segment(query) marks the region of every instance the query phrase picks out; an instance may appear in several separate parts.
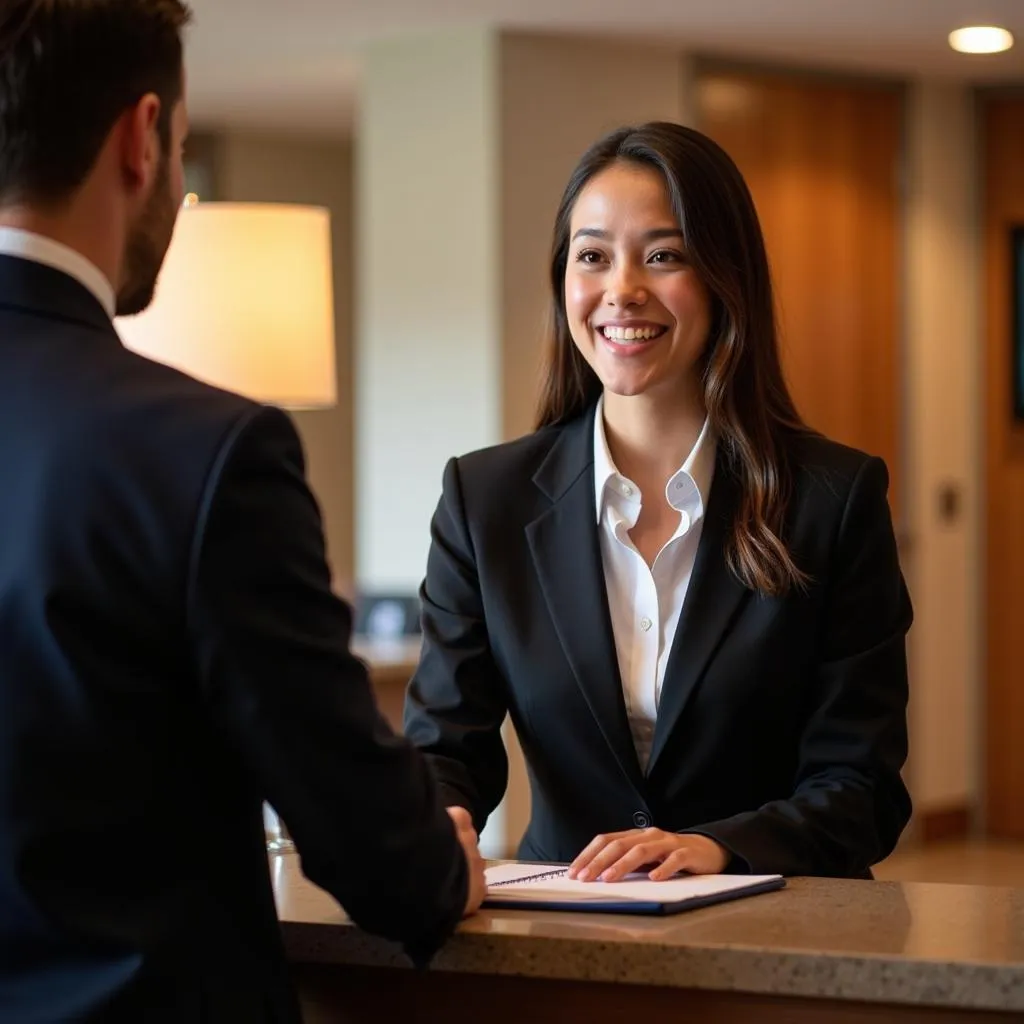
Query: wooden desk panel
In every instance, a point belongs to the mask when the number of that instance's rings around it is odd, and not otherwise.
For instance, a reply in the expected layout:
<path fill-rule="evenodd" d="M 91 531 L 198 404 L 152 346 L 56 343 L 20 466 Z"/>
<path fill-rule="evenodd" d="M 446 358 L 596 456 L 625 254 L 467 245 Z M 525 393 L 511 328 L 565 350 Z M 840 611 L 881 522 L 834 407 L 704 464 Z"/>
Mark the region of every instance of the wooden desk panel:
<path fill-rule="evenodd" d="M 623 1024 L 630 1021 L 685 1022 L 713 1022 L 717 1024 L 996 1024 L 1006 1018 L 1003 1014 L 970 1010 L 912 1007 L 649 986 L 446 973 L 399 972 L 383 968 L 342 968 L 320 965 L 300 965 L 292 969 L 302 1000 L 305 1024 L 378 1024 L 382 1021 L 435 1021 L 449 1024 L 563 1024 L 585 1020 L 586 1024 Z"/>

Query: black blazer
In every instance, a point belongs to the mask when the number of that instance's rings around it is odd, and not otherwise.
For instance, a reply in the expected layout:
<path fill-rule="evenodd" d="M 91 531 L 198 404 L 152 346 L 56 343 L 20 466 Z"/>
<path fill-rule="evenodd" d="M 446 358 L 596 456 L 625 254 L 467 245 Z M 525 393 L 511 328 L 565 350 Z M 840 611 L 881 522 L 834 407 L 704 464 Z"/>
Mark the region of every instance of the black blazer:
<path fill-rule="evenodd" d="M 797 564 L 814 578 L 807 593 L 767 599 L 744 588 L 726 568 L 722 544 L 739 489 L 720 450 L 693 574 L 665 674 L 648 772 L 641 772 L 627 723 L 603 573 L 594 505 L 593 411 L 572 422 L 449 462 L 432 528 L 432 543 L 422 592 L 424 649 L 406 701 L 405 732 L 430 756 L 449 802 L 467 806 L 480 828 L 504 795 L 508 766 L 498 728 L 509 713 L 525 753 L 532 793 L 532 816 L 519 852 L 524 859 L 570 861 L 598 833 L 650 826 L 710 835 L 734 855 L 729 870 L 860 877 L 892 850 L 912 807 L 899 773 L 907 755 L 905 637 L 912 617 L 886 500 L 887 474 L 882 461 L 815 436 L 792 440 L 797 479 L 786 530 Z"/>
<path fill-rule="evenodd" d="M 95 298 L 72 278 L 38 264 L 0 256 L 0 1018 L 21 1024 L 90 1020 L 140 1022 L 297 1021 L 269 879 L 261 812 L 264 797 L 278 808 L 296 840 L 307 876 L 337 897 L 359 924 L 405 942 L 417 958 L 428 956 L 453 928 L 465 903 L 465 862 L 420 753 L 393 735 L 378 713 L 364 666 L 348 652 L 349 610 L 331 594 L 319 513 L 305 481 L 299 439 L 285 414 L 221 392 L 127 351 Z"/>

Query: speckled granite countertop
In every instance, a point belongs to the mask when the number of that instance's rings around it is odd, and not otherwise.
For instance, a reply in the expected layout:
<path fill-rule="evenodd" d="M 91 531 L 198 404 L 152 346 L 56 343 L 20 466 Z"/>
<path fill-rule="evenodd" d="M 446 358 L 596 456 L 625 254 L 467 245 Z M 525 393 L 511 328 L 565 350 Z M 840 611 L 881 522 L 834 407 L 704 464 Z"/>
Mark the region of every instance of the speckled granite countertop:
<path fill-rule="evenodd" d="M 1024 889 L 916 883 L 791 879 L 784 890 L 666 918 L 518 911 L 489 911 L 467 920 L 434 961 L 433 970 L 665 986 L 893 1004 L 1024 1011 Z M 272 856 L 271 870 L 289 958 L 294 962 L 403 967 L 409 964 L 394 945 L 356 930 L 331 898 L 302 877 L 296 855 Z"/>

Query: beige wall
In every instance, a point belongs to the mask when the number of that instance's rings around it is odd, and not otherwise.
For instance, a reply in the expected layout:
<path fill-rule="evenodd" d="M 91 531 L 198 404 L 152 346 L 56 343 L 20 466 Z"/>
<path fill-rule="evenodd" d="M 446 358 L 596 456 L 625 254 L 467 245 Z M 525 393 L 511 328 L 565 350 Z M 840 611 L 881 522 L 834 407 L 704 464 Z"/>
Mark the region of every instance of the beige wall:
<path fill-rule="evenodd" d="M 430 518 L 440 495 L 442 471 L 448 458 L 500 440 L 497 262 L 496 36 L 488 30 L 459 30 L 377 42 L 366 51 L 356 138 L 356 282 L 358 305 L 356 364 L 357 571 L 361 586 L 415 592 L 426 568 Z"/>
<path fill-rule="evenodd" d="M 338 406 L 327 410 L 293 412 L 306 450 L 309 480 L 321 506 L 336 589 L 347 591 L 354 572 L 352 366 L 352 240 L 351 209 L 352 197 L 351 146 L 348 142 L 326 141 L 228 131 L 218 135 L 215 156 L 217 198 L 224 200 L 282 202 L 324 206 L 330 211 L 332 231 L 338 386 Z"/>
<path fill-rule="evenodd" d="M 911 637 L 911 760 L 909 778 L 918 813 L 975 803 L 978 797 L 978 743 L 980 552 L 979 514 L 982 490 L 980 359 L 982 355 L 978 309 L 979 251 L 976 198 L 977 155 L 971 90 L 954 84 L 918 82 L 910 89 L 907 120 L 908 168 L 906 315 L 906 423 L 908 486 L 907 576 L 917 615 Z M 948 522 L 940 513 L 939 489 L 952 485 L 960 497 L 960 513 Z"/>

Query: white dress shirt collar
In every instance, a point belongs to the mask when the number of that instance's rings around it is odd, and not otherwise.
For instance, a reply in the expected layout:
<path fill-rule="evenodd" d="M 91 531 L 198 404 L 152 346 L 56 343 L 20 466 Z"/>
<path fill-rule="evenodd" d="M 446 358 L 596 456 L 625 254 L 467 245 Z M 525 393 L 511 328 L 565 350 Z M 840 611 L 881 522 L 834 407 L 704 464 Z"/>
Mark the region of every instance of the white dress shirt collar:
<path fill-rule="evenodd" d="M 686 511 L 693 522 L 703 518 L 713 480 L 717 442 L 710 428 L 710 421 L 706 418 L 697 440 L 679 470 L 667 481 L 665 495 L 669 504 L 680 511 Z M 595 506 L 596 522 L 601 523 L 609 492 L 616 495 L 616 504 L 636 505 L 634 521 L 639 512 L 640 492 L 635 483 L 618 472 L 609 450 L 604 425 L 602 396 L 598 401 L 595 413 L 594 430 Z"/>
<path fill-rule="evenodd" d="M 100 269 L 83 255 L 71 248 L 50 238 L 19 229 L 0 226 L 0 254 L 14 256 L 45 265 L 62 272 L 76 280 L 95 296 L 110 318 L 114 317 L 116 310 L 116 300 L 114 288 Z"/>

